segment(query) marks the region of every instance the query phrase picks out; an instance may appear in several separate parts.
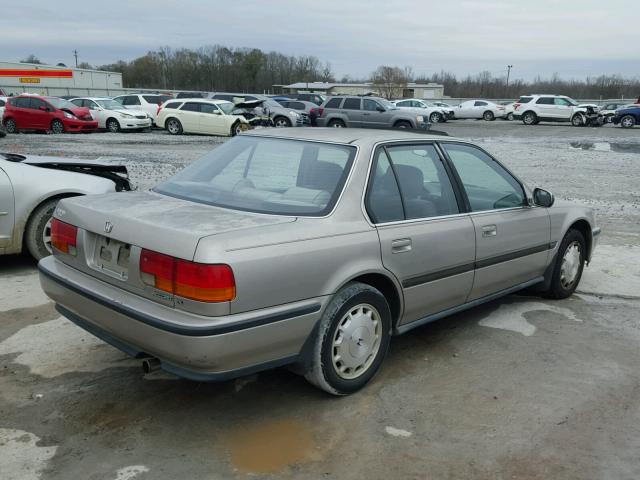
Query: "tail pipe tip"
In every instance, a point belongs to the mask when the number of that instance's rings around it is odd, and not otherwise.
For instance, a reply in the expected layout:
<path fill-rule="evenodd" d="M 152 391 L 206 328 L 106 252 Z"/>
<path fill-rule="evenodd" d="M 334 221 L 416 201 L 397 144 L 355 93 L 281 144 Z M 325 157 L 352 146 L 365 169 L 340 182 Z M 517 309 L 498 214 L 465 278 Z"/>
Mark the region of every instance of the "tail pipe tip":
<path fill-rule="evenodd" d="M 144 359 L 142 362 L 142 367 L 144 374 L 149 374 L 155 371 L 160 369 L 161 363 L 159 359 L 152 357 L 151 357 Z"/>

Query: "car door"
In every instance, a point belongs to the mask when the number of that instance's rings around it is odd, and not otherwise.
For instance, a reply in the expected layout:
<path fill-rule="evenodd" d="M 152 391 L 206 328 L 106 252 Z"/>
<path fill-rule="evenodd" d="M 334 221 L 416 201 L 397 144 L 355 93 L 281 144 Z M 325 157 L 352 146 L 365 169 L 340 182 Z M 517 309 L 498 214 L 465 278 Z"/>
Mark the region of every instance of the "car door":
<path fill-rule="evenodd" d="M 484 112 L 488 109 L 490 109 L 489 104 L 488 102 L 482 101 L 475 101 L 471 110 L 471 117 L 469 118 L 474 118 L 478 119 L 483 117 Z"/>
<path fill-rule="evenodd" d="M 499 163 L 478 147 L 462 143 L 446 143 L 442 144 L 459 178 L 466 196 L 471 219 L 474 223 L 476 243 L 475 278 L 469 300 L 474 300 L 539 278 L 543 275 L 552 247 L 550 240 L 550 222 L 547 209 L 529 206 L 523 186 Z"/>
<path fill-rule="evenodd" d="M 365 126 L 366 122 L 364 122 L 363 117 L 363 113 L 361 109 L 361 98 L 346 97 L 344 101 L 342 107 L 343 112 L 347 118 L 349 127 L 360 127 Z"/>
<path fill-rule="evenodd" d="M 567 100 L 563 98 L 554 98 L 554 113 L 556 117 L 561 120 L 567 121 L 571 120 L 572 115 L 573 113 L 573 109 L 571 103 Z"/>
<path fill-rule="evenodd" d="M 376 100 L 364 98 L 363 101 L 363 105 L 362 126 L 372 128 L 382 128 L 390 125 L 390 116 L 384 107 Z"/>
<path fill-rule="evenodd" d="M 185 133 L 201 133 L 200 118 L 200 103 L 196 102 L 185 102 L 179 110 L 178 118 L 181 123 Z"/>
<path fill-rule="evenodd" d="M 15 213 L 14 208 L 14 194 L 12 184 L 7 174 L 2 168 L 2 163 L 5 160 L 0 160 L 0 247 L 8 247 L 11 243 L 13 234 Z"/>
<path fill-rule="evenodd" d="M 558 118 L 557 110 L 554 101 L 554 97 L 539 97 L 535 103 L 538 111 L 538 115 L 540 118 L 552 120 Z"/>
<path fill-rule="evenodd" d="M 53 107 L 42 100 L 37 98 L 31 98 L 29 105 L 29 121 L 31 126 L 29 128 L 40 130 L 49 130 L 51 127 L 51 115 L 50 111 L 53 111 Z"/>
<path fill-rule="evenodd" d="M 230 131 L 229 117 L 225 116 L 221 110 L 216 105 L 202 102 L 203 103 L 199 103 L 200 112 L 198 116 L 199 118 L 199 133 L 218 135 L 228 135 Z"/>
<path fill-rule="evenodd" d="M 472 101 L 468 101 L 460 104 L 457 109 L 455 115 L 459 118 L 473 118 L 473 108 L 474 102 Z"/>
<path fill-rule="evenodd" d="M 401 324 L 407 324 L 464 303 L 472 288 L 475 253 L 474 227 L 469 215 L 461 212 L 462 198 L 456 194 L 447 171 L 448 167 L 440 156 L 434 144 L 425 142 L 411 143 L 397 143 L 377 148 L 371 170 L 365 203 L 369 217 L 376 226 L 380 240 L 382 260 L 385 267 L 396 276 L 402 285 L 405 307 Z"/>

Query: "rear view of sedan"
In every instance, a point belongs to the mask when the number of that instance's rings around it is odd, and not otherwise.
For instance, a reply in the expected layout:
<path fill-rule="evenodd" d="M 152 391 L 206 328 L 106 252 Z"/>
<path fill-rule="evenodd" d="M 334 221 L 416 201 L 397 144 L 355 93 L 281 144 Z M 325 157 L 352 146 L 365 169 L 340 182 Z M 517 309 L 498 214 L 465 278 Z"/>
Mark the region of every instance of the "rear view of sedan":
<path fill-rule="evenodd" d="M 70 101 L 79 107 L 83 107 L 88 108 L 92 116 L 98 123 L 98 127 L 116 133 L 122 130 L 141 130 L 151 128 L 152 122 L 150 116 L 141 110 L 125 109 L 121 103 L 109 98 L 75 98 Z"/>
<path fill-rule="evenodd" d="M 56 97 L 23 95 L 9 98 L 6 104 L 3 120 L 7 133 L 17 133 L 21 131 L 48 131 L 55 134 L 68 133 L 89 133 L 98 129 L 98 122 L 94 120 L 87 108 L 80 107 L 66 100 Z"/>
<path fill-rule="evenodd" d="M 158 367 L 191 380 L 221 380 L 291 363 L 313 384 L 335 396 L 355 392 L 372 379 L 385 358 L 392 336 L 530 286 L 549 298 L 567 298 L 575 291 L 600 234 L 591 208 L 555 201 L 550 191 L 530 189 L 482 148 L 462 140 L 396 131 L 315 128 L 286 130 L 263 129 L 236 136 L 153 190 L 61 200 L 52 226 L 54 255 L 39 262 L 41 286 L 67 318 L 128 354 L 145 359 L 146 370 Z"/>

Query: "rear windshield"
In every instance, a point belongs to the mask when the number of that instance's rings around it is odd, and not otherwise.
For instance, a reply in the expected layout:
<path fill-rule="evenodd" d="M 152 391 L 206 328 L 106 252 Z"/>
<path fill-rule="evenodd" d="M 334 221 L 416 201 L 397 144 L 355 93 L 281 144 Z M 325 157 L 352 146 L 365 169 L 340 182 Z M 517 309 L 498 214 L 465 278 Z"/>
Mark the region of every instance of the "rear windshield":
<path fill-rule="evenodd" d="M 520 100 L 519 98 L 518 103 L 527 103 L 531 101 L 532 99 L 532 97 L 520 97 Z"/>
<path fill-rule="evenodd" d="M 172 96 L 162 95 L 143 95 L 143 98 L 149 103 L 153 104 L 160 105 L 166 101 L 174 98 Z"/>
<path fill-rule="evenodd" d="M 355 147 L 304 141 L 244 136 L 238 136 L 222 145 L 154 189 L 156 192 L 201 203 L 227 208 L 263 213 L 285 215 L 323 216 L 330 212 L 337 201 L 352 165 L 356 151 Z"/>

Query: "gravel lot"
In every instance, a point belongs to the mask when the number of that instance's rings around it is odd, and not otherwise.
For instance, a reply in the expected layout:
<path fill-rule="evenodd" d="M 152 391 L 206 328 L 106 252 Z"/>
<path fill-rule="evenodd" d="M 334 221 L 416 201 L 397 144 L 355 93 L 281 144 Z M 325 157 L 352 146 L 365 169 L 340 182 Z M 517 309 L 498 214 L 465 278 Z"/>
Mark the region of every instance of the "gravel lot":
<path fill-rule="evenodd" d="M 477 141 L 532 186 L 542 186 L 563 197 L 594 206 L 605 233 L 575 297 L 556 302 L 515 295 L 423 327 L 394 340 L 382 371 L 365 391 L 346 398 L 329 398 L 284 368 L 219 384 L 190 383 L 159 372 L 143 378 L 139 364 L 62 319 L 40 290 L 34 262 L 25 256 L 0 257 L 0 479 L 60 479 L 121 480 L 136 479 L 307 478 L 360 479 L 364 478 L 469 479 L 640 479 L 640 256 L 640 130 L 544 125 L 526 127 L 518 122 L 457 121 L 437 126 L 451 135 Z M 189 136 L 173 137 L 156 130 L 151 133 L 72 135 L 13 134 L 0 142 L 2 151 L 87 158 L 108 157 L 127 163 L 134 181 L 143 189 L 168 176 L 225 140 L 213 137 Z"/>

